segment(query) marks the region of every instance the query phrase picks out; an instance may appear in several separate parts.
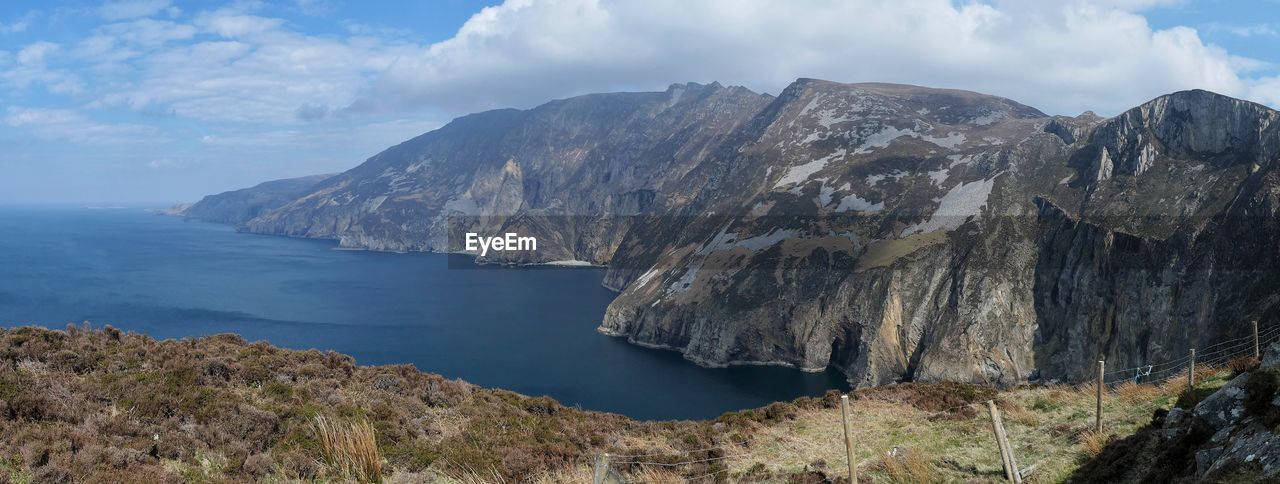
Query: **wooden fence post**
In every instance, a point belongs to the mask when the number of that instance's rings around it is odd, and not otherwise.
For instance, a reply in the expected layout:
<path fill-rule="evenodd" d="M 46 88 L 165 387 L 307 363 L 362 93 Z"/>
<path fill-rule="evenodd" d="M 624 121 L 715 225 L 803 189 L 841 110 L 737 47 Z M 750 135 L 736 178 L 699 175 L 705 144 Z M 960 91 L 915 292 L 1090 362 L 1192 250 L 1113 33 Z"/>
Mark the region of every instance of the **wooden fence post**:
<path fill-rule="evenodd" d="M 1021 483 L 1021 474 L 1017 467 L 1016 459 L 1012 448 L 1008 441 L 1000 414 L 997 408 L 992 400 L 988 400 L 987 403 L 992 422 L 993 429 L 1001 455 L 1002 463 L 1005 472 L 1006 478 L 1010 482 Z"/>
<path fill-rule="evenodd" d="M 1195 349 L 1190 349 L 1189 358 L 1190 363 L 1188 370 L 1188 384 L 1189 390 L 1194 390 L 1194 382 L 1195 360 Z"/>
<path fill-rule="evenodd" d="M 1102 421 L 1103 403 L 1102 401 L 1105 382 L 1105 360 L 1098 360 L 1097 374 L 1095 431 L 1099 433 L 1102 429 Z"/>
<path fill-rule="evenodd" d="M 604 484 L 605 481 L 608 475 L 609 466 L 609 453 L 603 453 L 598 455 L 593 464 L 593 484 Z"/>
<path fill-rule="evenodd" d="M 1000 454 L 1003 469 L 1007 480 L 1012 482 L 1013 476 L 1008 457 L 1003 442 L 1000 438 L 1000 431 L 997 416 L 998 411 L 994 405 L 993 401 L 989 400 L 987 402 L 992 425 L 993 433 L 995 436 Z"/>
<path fill-rule="evenodd" d="M 848 478 L 851 484 L 857 484 L 857 475 L 856 466 L 854 458 L 853 442 L 851 430 L 849 422 L 849 412 L 848 395 L 841 395 L 841 408 L 844 434 L 844 438 L 846 450 Z"/>
<path fill-rule="evenodd" d="M 1258 323 L 1256 320 L 1252 322 L 1253 335 L 1254 349 L 1254 358 L 1259 360 L 1261 359 L 1258 329 Z"/>
<path fill-rule="evenodd" d="M 1022 473 L 1019 467 L 1013 447 L 1008 438 L 1007 432 L 1001 415 L 997 409 L 996 413 L 1000 436 L 1001 441 L 1003 441 L 1006 452 L 1008 456 L 1015 484 L 1022 484 Z"/>

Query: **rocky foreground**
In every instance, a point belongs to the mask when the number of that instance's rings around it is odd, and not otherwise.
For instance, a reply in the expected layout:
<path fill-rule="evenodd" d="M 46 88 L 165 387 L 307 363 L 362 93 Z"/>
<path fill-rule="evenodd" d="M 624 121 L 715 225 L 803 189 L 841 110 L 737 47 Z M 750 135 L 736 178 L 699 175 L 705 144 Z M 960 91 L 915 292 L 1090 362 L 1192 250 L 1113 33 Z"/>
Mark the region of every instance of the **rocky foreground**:
<path fill-rule="evenodd" d="M 609 472 L 637 482 L 842 482 L 846 469 L 837 394 L 777 403 L 764 408 L 729 413 L 713 421 L 640 422 L 620 416 L 565 407 L 550 399 L 479 387 L 404 366 L 359 366 L 349 357 L 331 352 L 286 350 L 229 335 L 162 341 L 109 328 L 68 327 L 65 332 L 29 327 L 0 330 L 0 482 L 301 482 L 354 480 L 400 482 L 590 482 L 597 455 L 611 453 Z M 1092 433 L 1092 388 L 1038 387 L 1002 391 L 961 384 L 900 384 L 854 392 L 851 417 L 859 476 L 876 482 L 999 481 L 1003 473 L 982 402 L 993 398 L 1004 412 L 1009 435 L 1024 468 L 1036 463 L 1036 482 L 1138 480 L 1151 474 L 1167 479 L 1228 475 L 1246 479 L 1275 474 L 1276 369 L 1271 361 L 1266 369 L 1236 377 L 1224 390 L 1205 398 L 1231 374 L 1206 370 L 1198 391 L 1184 394 L 1178 382 L 1163 386 L 1121 385 L 1107 395 L 1105 433 Z M 1203 398 L 1194 411 L 1167 410 Z M 1193 456 L 1171 468 L 1157 460 Z M 1174 439 L 1177 455 L 1154 439 Z"/>
<path fill-rule="evenodd" d="M 1179 408 L 1157 412 L 1152 424 L 1137 433 L 1110 446 L 1097 458 L 1082 469 L 1080 475 L 1096 481 L 1165 482 L 1184 481 L 1235 482 L 1280 482 L 1280 346 L 1273 346 L 1262 361 L 1260 367 L 1237 374 L 1220 388 L 1186 395 Z"/>

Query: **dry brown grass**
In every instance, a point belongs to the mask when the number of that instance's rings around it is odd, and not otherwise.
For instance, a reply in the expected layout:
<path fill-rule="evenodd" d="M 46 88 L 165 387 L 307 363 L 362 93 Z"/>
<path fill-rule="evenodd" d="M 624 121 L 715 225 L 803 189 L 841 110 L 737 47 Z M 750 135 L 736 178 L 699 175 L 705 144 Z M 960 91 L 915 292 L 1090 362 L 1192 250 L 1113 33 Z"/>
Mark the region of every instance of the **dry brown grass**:
<path fill-rule="evenodd" d="M 375 431 L 371 423 L 365 420 L 349 424 L 333 421 L 321 415 L 315 417 L 312 423 L 313 429 L 320 444 L 325 463 L 343 476 L 362 482 L 382 482 L 382 464 L 377 448 Z"/>
<path fill-rule="evenodd" d="M 527 481 L 533 484 L 549 484 L 580 483 L 591 482 L 593 478 L 593 468 L 583 465 L 575 465 L 541 473 Z"/>
<path fill-rule="evenodd" d="M 532 398 L 501 390 L 483 389 L 404 366 L 360 367 L 347 357 L 331 353 L 284 350 L 226 335 L 190 340 L 159 341 L 102 329 L 65 333 L 21 327 L 0 332 L 0 384 L 0 409 L 7 407 L 10 421 L 0 421 L 0 446 L 20 447 L 12 460 L 0 460 L 0 476 L 19 482 L 349 482 L 368 465 L 380 464 L 382 480 L 393 483 L 590 482 L 590 457 L 599 454 L 683 456 L 691 449 L 718 447 L 716 464 L 675 468 L 681 475 L 754 482 L 818 482 L 843 475 L 845 456 L 838 393 L 729 414 L 714 421 L 638 422 L 615 415 L 578 411 L 542 397 Z M 999 399 L 1007 431 L 1021 463 L 1041 463 L 1034 476 L 1039 482 L 1063 482 L 1077 469 L 1082 453 L 1094 453 L 1110 436 L 1080 436 L 1094 421 L 1094 385 L 1031 387 L 1003 391 L 953 383 L 908 383 L 855 391 L 850 415 L 857 465 L 874 481 L 983 481 L 1001 473 L 984 401 Z M 1186 385 L 1185 375 L 1165 383 L 1166 392 L 1153 400 L 1129 402 L 1150 390 L 1123 387 L 1105 396 L 1107 431 L 1123 438 L 1150 422 L 1153 409 L 1171 406 Z M 364 419 L 365 465 L 321 453 L 321 425 L 333 436 L 350 431 L 356 418 Z M 681 482 L 679 477 L 655 466 L 623 466 L 620 470 L 636 481 Z M 1207 388 L 1223 379 L 1198 364 L 1197 385 Z M 884 456 L 892 448 L 909 449 L 908 454 Z M 314 415 L 330 418 L 317 426 Z"/>
<path fill-rule="evenodd" d="M 1238 375 L 1245 372 L 1254 370 L 1260 366 L 1260 360 L 1252 357 L 1239 357 L 1229 360 L 1226 364 L 1226 368 L 1231 371 L 1231 375 Z"/>
<path fill-rule="evenodd" d="M 487 473 L 483 473 L 472 470 L 450 473 L 447 478 L 458 484 L 505 484 L 509 481 L 494 469 Z M 535 479 L 533 482 L 549 484 L 568 482 L 573 482 L 568 480 L 561 480 L 558 474 L 545 474 L 538 479 Z"/>
<path fill-rule="evenodd" d="M 1004 419 L 1016 424 L 1034 427 L 1041 425 L 1041 419 L 1036 413 L 1029 410 L 1021 404 L 1011 399 L 1001 399 L 999 406 L 1004 417 Z"/>
<path fill-rule="evenodd" d="M 663 484 L 678 484 L 686 482 L 680 475 L 663 469 L 649 468 L 645 468 L 637 472 L 629 475 L 629 482 Z"/>
<path fill-rule="evenodd" d="M 1126 381 L 1118 385 L 1111 390 L 1112 395 L 1124 402 L 1132 404 L 1148 402 L 1162 394 L 1163 390 L 1158 386 L 1146 384 L 1141 384 L 1130 381 Z"/>
<path fill-rule="evenodd" d="M 1187 386 L 1187 381 L 1184 375 L 1183 377 L 1169 379 L 1156 385 L 1162 393 L 1176 395 L 1183 391 Z"/>
<path fill-rule="evenodd" d="M 924 483 L 941 482 L 941 478 L 930 463 L 930 459 L 923 452 L 910 448 L 902 448 L 893 450 L 884 454 L 881 459 L 881 466 L 891 482 L 900 483 Z"/>
<path fill-rule="evenodd" d="M 1116 435 L 1105 429 L 1100 432 L 1092 430 L 1088 430 L 1080 433 L 1077 438 L 1080 448 L 1081 453 L 1085 456 L 1091 458 L 1100 454 L 1104 448 L 1116 439 Z"/>

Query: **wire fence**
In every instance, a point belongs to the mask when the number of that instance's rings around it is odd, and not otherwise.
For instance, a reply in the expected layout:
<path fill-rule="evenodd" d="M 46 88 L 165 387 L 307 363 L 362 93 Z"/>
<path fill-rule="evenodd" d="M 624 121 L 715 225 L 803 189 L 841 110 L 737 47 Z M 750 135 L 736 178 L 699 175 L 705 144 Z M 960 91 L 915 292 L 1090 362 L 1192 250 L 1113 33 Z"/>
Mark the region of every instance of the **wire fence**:
<path fill-rule="evenodd" d="M 1213 367 L 1220 366 L 1236 358 L 1254 356 L 1255 348 L 1265 347 L 1280 340 L 1280 323 L 1258 331 L 1256 336 L 1252 334 L 1237 338 L 1222 341 L 1195 352 L 1194 363 L 1203 367 Z M 1128 382 L 1147 384 L 1161 383 L 1185 374 L 1191 365 L 1192 357 L 1189 349 L 1187 355 L 1177 358 L 1128 368 L 1111 370 L 1104 373 L 1104 384 L 1109 388 Z M 1095 377 L 1083 383 L 1097 382 Z"/>
<path fill-rule="evenodd" d="M 680 476 L 679 481 L 694 483 L 707 482 L 722 482 L 731 470 L 730 463 L 760 456 L 749 447 L 753 440 L 747 439 L 703 448 L 642 454 L 606 454 L 604 474 L 615 476 L 614 480 L 606 479 L 597 482 L 657 483 L 670 482 L 670 476 L 654 479 L 634 478 L 623 480 L 617 469 L 626 469 L 630 475 L 645 476 L 644 469 L 660 469 Z M 1118 394 L 1118 387 L 1125 384 L 1148 385 L 1160 385 L 1177 378 L 1183 378 L 1193 364 L 1206 370 L 1218 367 L 1234 359 L 1254 356 L 1258 350 L 1280 341 L 1280 323 L 1247 335 L 1218 342 L 1194 353 L 1189 350 L 1186 356 L 1126 368 L 1104 371 L 1102 384 L 1110 398 Z M 928 421 L 944 415 L 954 415 L 966 408 L 981 412 L 987 405 L 980 402 L 972 402 L 914 416 Z M 780 435 L 794 444 L 804 446 L 805 450 L 789 447 L 779 441 L 773 443 L 788 448 L 797 455 L 819 452 L 824 445 Z M 853 467 L 859 471 L 869 464 L 881 460 L 885 457 L 873 457 L 856 463 Z M 1076 383 L 1076 387 L 1097 386 L 1098 376 Z"/>

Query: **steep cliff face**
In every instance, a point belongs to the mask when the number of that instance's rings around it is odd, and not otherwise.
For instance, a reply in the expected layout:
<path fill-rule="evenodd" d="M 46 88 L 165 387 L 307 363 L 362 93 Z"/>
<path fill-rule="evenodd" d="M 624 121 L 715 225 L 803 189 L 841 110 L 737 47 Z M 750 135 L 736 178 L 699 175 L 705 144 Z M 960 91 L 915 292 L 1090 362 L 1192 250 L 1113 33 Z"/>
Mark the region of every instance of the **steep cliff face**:
<path fill-rule="evenodd" d="M 245 223 L 247 231 L 336 239 L 344 246 L 386 250 L 450 251 L 449 235 L 480 227 L 491 233 L 514 231 L 539 237 L 538 253 L 508 254 L 518 262 L 573 260 L 606 263 L 627 228 L 628 216 L 656 212 L 671 197 L 687 196 L 671 184 L 698 163 L 719 141 L 771 99 L 740 87 L 692 84 L 673 85 L 665 92 L 590 95 L 549 103 L 528 111 L 500 110 L 463 117 L 448 125 L 380 153 L 353 170 L 332 178 L 288 205 Z"/>
<path fill-rule="evenodd" d="M 279 207 L 292 201 L 333 174 L 325 174 L 265 182 L 253 187 L 207 196 L 198 202 L 166 214 L 198 219 L 211 222 L 237 224 L 250 220 L 265 212 Z"/>
<path fill-rule="evenodd" d="M 1280 131 L 1275 110 L 1202 91 L 1189 91 L 1161 97 L 1103 123 L 1071 159 L 1078 172 L 1071 184 L 1080 188 L 1069 196 L 1051 196 L 1041 202 L 1041 230 L 1035 280 L 1041 368 L 1051 375 L 1086 376 L 1088 358 L 1103 357 L 1122 366 L 1178 358 L 1191 349 L 1225 338 L 1244 335 L 1253 320 L 1274 320 L 1280 295 L 1276 264 L 1280 234 L 1277 224 L 1279 177 L 1274 166 L 1280 149 Z"/>
<path fill-rule="evenodd" d="M 1127 367 L 1177 357 L 1192 349 L 1247 331 L 1250 320 L 1274 318 L 1277 304 L 1277 176 L 1272 166 L 1280 139 L 1274 110 L 1198 90 L 1164 96 L 1107 121 L 1088 114 L 1075 118 L 1049 118 L 994 98 L 943 96 L 932 90 L 802 83 L 785 92 L 753 126 L 760 128 L 732 157 L 707 163 L 730 172 L 724 190 L 711 184 L 704 212 L 749 214 L 727 223 L 685 223 L 684 237 L 661 247 L 654 267 L 629 284 L 609 310 L 601 329 L 641 344 L 677 348 L 692 360 L 712 365 L 752 362 L 781 363 L 814 370 L 834 364 L 860 386 L 921 378 L 1010 383 L 1030 377 L 1084 379 L 1098 358 Z M 804 119 L 825 98 L 839 99 L 832 113 Z M 1004 115 L 933 118 L 929 113 L 958 113 L 965 109 Z M 798 125 L 797 135 L 789 139 L 770 135 Z M 834 117 L 839 138 L 822 135 Z M 758 163 L 750 159 L 755 147 L 764 147 Z"/>
<path fill-rule="evenodd" d="M 731 86 L 674 85 L 665 92 L 594 95 L 553 102 L 528 111 L 502 110 L 468 116 L 382 153 L 241 225 L 249 231 L 336 239 L 347 246 L 386 250 L 454 250 L 461 230 L 514 231 L 539 237 L 539 251 L 488 257 L 499 262 L 587 261 L 610 266 L 604 284 L 620 291 L 599 329 L 641 345 L 674 349 L 702 365 L 781 364 L 814 371 L 834 365 L 860 386 L 904 380 L 955 380 L 1008 384 L 1032 378 L 1082 378 L 1100 356 L 1124 366 L 1170 358 L 1245 330 L 1250 319 L 1276 318 L 1279 176 L 1274 166 L 1280 144 L 1275 110 L 1199 90 L 1166 95 L 1108 120 L 1092 114 L 1052 117 L 1010 100 L 970 92 L 884 84 L 842 84 L 802 78 L 774 98 Z"/>
<path fill-rule="evenodd" d="M 1056 159 L 1059 171 L 1066 173 L 1063 141 L 1043 129 L 1050 119 L 1038 111 L 1004 99 L 972 93 L 877 84 L 853 85 L 803 80 L 789 88 L 740 133 L 741 146 L 720 151 L 697 171 L 708 184 L 703 196 L 689 207 L 685 230 L 665 243 L 635 239 L 659 255 L 650 269 L 637 276 L 610 307 L 600 330 L 641 344 L 677 348 L 700 364 L 771 363 L 817 371 L 834 364 L 858 384 L 871 385 L 907 379 L 956 379 L 1013 382 L 1033 374 L 1034 313 L 1028 284 L 1034 264 L 1033 220 L 1020 214 L 1034 212 L 1024 184 L 1044 178 Z M 621 264 L 617 272 L 646 263 Z M 741 214 L 736 217 L 691 215 L 696 214 Z"/>

